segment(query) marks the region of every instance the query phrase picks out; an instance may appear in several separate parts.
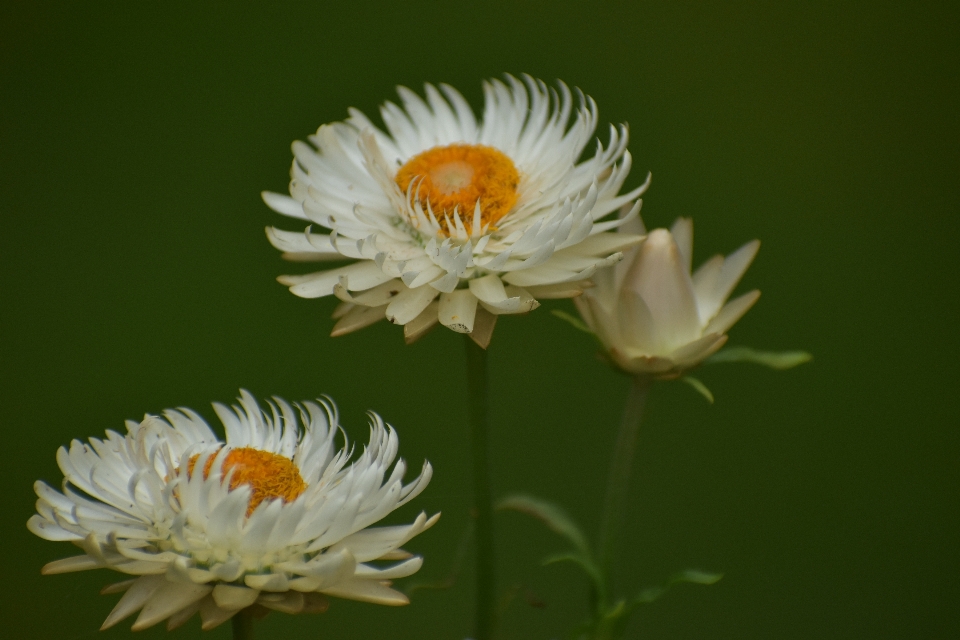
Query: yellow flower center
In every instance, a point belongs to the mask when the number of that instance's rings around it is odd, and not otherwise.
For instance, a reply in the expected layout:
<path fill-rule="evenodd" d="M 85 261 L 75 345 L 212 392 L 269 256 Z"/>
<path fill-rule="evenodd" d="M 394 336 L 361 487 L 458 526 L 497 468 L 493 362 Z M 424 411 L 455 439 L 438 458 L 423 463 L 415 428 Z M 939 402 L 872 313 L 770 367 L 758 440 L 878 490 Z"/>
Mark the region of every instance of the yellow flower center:
<path fill-rule="evenodd" d="M 466 229 L 471 229 L 476 203 L 480 202 L 481 226 L 493 225 L 511 210 L 518 198 L 519 173 L 511 159 L 497 149 L 483 145 L 456 144 L 429 149 L 411 158 L 399 170 L 394 180 L 405 194 L 415 178 L 419 180 L 412 191 L 424 209 L 429 205 L 441 226 L 449 233 L 446 217 L 453 223 L 453 214 L 457 211 Z"/>
<path fill-rule="evenodd" d="M 246 512 L 248 517 L 263 500 L 280 498 L 285 502 L 291 502 L 303 493 L 306 487 L 297 467 L 291 460 L 276 454 L 248 447 L 231 450 L 225 458 L 221 467 L 221 473 L 225 476 L 233 469 L 229 490 L 233 490 L 242 485 L 248 485 L 253 490 Z M 208 477 L 217 454 L 211 454 L 206 461 L 203 472 L 204 479 Z M 188 460 L 188 475 L 192 475 L 196 462 L 200 456 L 196 454 Z"/>

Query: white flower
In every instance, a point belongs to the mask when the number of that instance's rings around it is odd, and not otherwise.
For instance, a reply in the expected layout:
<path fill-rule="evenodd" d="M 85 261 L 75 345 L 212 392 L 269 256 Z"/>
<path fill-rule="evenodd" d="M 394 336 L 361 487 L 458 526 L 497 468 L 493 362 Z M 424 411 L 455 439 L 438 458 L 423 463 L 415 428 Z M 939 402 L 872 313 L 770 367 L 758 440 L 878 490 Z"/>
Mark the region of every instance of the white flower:
<path fill-rule="evenodd" d="M 748 242 L 725 259 L 719 255 L 714 256 L 691 275 L 693 224 L 689 218 L 678 218 L 671 230 L 659 229 L 651 231 L 639 246 L 631 249 L 623 262 L 594 276 L 595 287 L 574 301 L 587 325 L 595 332 L 615 364 L 628 373 L 673 379 L 698 364 L 723 346 L 727 339 L 726 331 L 759 299 L 760 291 L 754 290 L 724 304 L 753 259 L 759 247 L 759 241 Z M 641 233 L 645 232 L 639 218 L 622 229 Z"/>
<path fill-rule="evenodd" d="M 336 448 L 337 414 L 333 404 L 307 402 L 293 407 L 276 397 L 268 414 L 261 411 L 254 398 L 242 390 L 239 406 L 213 405 L 226 431 L 226 444 L 219 440 L 200 416 L 188 409 L 167 410 L 162 418 L 148 415 L 141 423 L 127 421 L 127 436 L 108 430 L 106 440 L 91 438 L 88 444 L 75 440 L 56 456 L 64 477 L 62 494 L 41 481 L 36 483 L 38 515 L 29 518 L 28 529 L 44 539 L 74 541 L 86 554 L 51 562 L 42 569 L 45 575 L 106 567 L 135 577 L 104 590 L 125 593 L 103 625 L 104 630 L 139 610 L 134 631 L 168 619 L 168 628 L 176 628 L 199 610 L 204 630 L 216 626 L 252 604 L 290 613 L 325 610 L 327 595 L 389 605 L 407 604 L 406 596 L 389 588 L 390 580 L 415 573 L 423 560 L 401 550 L 400 546 L 435 523 L 440 514 L 428 518 L 423 513 L 410 525 L 367 528 L 422 492 L 433 474 L 429 463 L 412 483 L 403 485 L 404 461 L 398 461 L 385 479 L 399 447 L 395 431 L 372 413 L 370 442 L 356 461 L 349 464 L 352 450 Z M 388 567 L 370 562 L 402 560 Z"/>
<path fill-rule="evenodd" d="M 333 335 L 345 334 L 386 318 L 405 327 L 405 337 L 411 342 L 438 322 L 487 346 L 497 314 L 525 313 L 539 306 L 537 299 L 579 296 L 594 271 L 620 261 L 622 249 L 639 241 L 638 237 L 605 233 L 625 220 L 598 221 L 642 194 L 647 184 L 618 196 L 631 166 L 626 127 L 611 127 L 608 147 L 598 142 L 594 156 L 577 163 L 598 126 L 596 102 L 578 92 L 579 105 L 575 110 L 570 90 L 561 82 L 554 91 L 537 79 L 506 77 L 506 83 L 496 80 L 484 83 L 485 108 L 479 124 L 464 97 L 449 85 L 425 85 L 426 100 L 404 87 L 397 88 L 404 107 L 387 102 L 380 111 L 388 133 L 381 131 L 361 112 L 351 109 L 348 120 L 321 126 L 309 143 L 295 142 L 289 197 L 265 191 L 263 200 L 276 212 L 306 220 L 331 230 L 329 235 L 266 228 L 269 239 L 288 259 L 306 261 L 357 260 L 348 266 L 302 275 L 288 275 L 278 278 L 295 294 L 309 299 L 334 294 L 343 301 Z"/>

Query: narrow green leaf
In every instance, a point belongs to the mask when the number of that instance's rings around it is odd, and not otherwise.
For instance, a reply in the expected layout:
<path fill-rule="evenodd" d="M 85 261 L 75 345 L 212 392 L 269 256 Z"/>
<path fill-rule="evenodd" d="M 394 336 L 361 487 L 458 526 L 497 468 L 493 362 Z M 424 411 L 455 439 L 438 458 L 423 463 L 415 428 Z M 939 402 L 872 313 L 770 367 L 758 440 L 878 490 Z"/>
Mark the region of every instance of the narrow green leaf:
<path fill-rule="evenodd" d="M 580 319 L 562 310 L 555 309 L 551 311 L 554 316 L 569 323 L 575 328 L 586 333 L 594 335 L 594 331 Z"/>
<path fill-rule="evenodd" d="M 501 499 L 495 507 L 499 510 L 512 510 L 527 514 L 543 522 L 550 529 L 568 539 L 580 553 L 592 560 L 592 554 L 586 537 L 575 522 L 560 506 L 545 500 L 526 494 L 514 494 Z"/>
<path fill-rule="evenodd" d="M 789 369 L 812 360 L 812 354 L 804 351 L 786 351 L 778 352 L 757 350 L 749 347 L 728 347 L 714 354 L 705 360 L 705 364 L 711 364 L 731 362 L 745 362 L 763 365 L 778 370 Z"/>
<path fill-rule="evenodd" d="M 663 595 L 668 589 L 664 587 L 651 587 L 643 590 L 635 597 L 634 602 L 636 604 L 648 604 L 653 602 Z"/>
<path fill-rule="evenodd" d="M 588 576 L 593 582 L 596 589 L 601 592 L 605 590 L 604 582 L 602 573 L 599 567 L 590 557 L 578 553 L 564 552 L 547 556 L 541 562 L 543 566 L 563 562 L 571 562 L 581 567 Z"/>
<path fill-rule="evenodd" d="M 708 572 L 697 570 L 686 570 L 673 574 L 664 585 L 660 586 L 647 588 L 638 593 L 631 602 L 630 611 L 640 605 L 650 604 L 662 596 L 674 585 L 680 583 L 691 583 L 705 585 L 711 585 L 716 583 L 722 578 L 722 574 Z"/>
<path fill-rule="evenodd" d="M 714 404 L 714 397 L 712 393 L 703 382 L 696 378 L 685 376 L 679 379 L 688 384 L 705 398 L 709 403 Z"/>
<path fill-rule="evenodd" d="M 669 583 L 674 584 L 685 582 L 706 585 L 712 585 L 719 581 L 723 576 L 723 574 L 717 573 L 707 572 L 699 570 L 685 570 L 675 574 L 670 578 Z"/>

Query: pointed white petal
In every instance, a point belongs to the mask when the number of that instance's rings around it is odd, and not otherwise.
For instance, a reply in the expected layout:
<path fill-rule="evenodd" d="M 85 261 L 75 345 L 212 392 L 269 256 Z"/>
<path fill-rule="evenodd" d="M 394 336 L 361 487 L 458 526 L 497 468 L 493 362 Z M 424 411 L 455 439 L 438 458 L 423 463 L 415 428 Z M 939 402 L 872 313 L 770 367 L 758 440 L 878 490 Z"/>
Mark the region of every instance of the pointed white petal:
<path fill-rule="evenodd" d="M 352 291 L 363 291 L 393 279 L 386 274 L 374 263 L 370 261 L 362 261 L 348 266 L 301 276 L 282 276 L 277 280 L 289 286 L 292 293 L 301 297 L 308 298 L 322 297 L 332 294 L 334 285 L 338 284 L 341 277 L 346 277 L 348 283 L 347 288 Z"/>
<path fill-rule="evenodd" d="M 302 204 L 294 199 L 284 195 L 272 192 L 262 191 L 261 196 L 266 205 L 273 210 L 284 215 L 296 218 L 304 219 L 308 219 L 303 210 Z"/>
<path fill-rule="evenodd" d="M 685 369 L 694 366 L 698 364 L 721 348 L 727 340 L 727 336 L 716 333 L 709 333 L 701 338 L 686 345 L 674 351 L 669 357 L 673 360 L 677 367 Z"/>
<path fill-rule="evenodd" d="M 200 601 L 200 612 L 202 627 L 204 631 L 210 630 L 225 622 L 234 616 L 240 610 L 234 609 L 225 609 L 218 607 L 212 597 L 207 597 Z"/>
<path fill-rule="evenodd" d="M 101 630 L 106 630 L 141 609 L 154 593 L 166 580 L 161 574 L 140 577 L 124 594 L 101 626 Z"/>
<path fill-rule="evenodd" d="M 593 284 L 589 281 L 572 282 L 526 287 L 526 290 L 535 298 L 539 300 L 576 298 Z"/>
<path fill-rule="evenodd" d="M 97 568 L 105 566 L 104 563 L 88 555 L 75 556 L 54 561 L 46 564 L 41 570 L 41 574 L 45 575 L 49 575 L 79 571 Z"/>
<path fill-rule="evenodd" d="M 422 557 L 416 556 L 405 561 L 387 568 L 381 569 L 376 568 L 363 564 L 357 566 L 356 575 L 359 578 L 382 580 L 392 580 L 410 576 L 417 572 L 422 567 L 423 561 Z"/>
<path fill-rule="evenodd" d="M 208 585 L 200 585 L 189 583 L 177 583 L 166 581 L 151 595 L 149 600 L 145 605 L 132 628 L 133 631 L 143 630 L 167 618 L 181 610 L 195 603 L 208 594 L 213 588 Z"/>
<path fill-rule="evenodd" d="M 334 326 L 331 332 L 331 336 L 336 337 L 353 332 L 371 325 L 385 318 L 385 312 L 387 305 L 376 307 L 357 306 L 352 309 L 340 319 Z"/>
<path fill-rule="evenodd" d="M 400 606 L 409 604 L 409 599 L 405 595 L 386 586 L 374 580 L 355 579 L 342 583 L 330 588 L 321 591 L 326 594 L 337 597 L 390 606 Z"/>
<path fill-rule="evenodd" d="M 670 230 L 681 254 L 686 271 L 690 273 L 692 269 L 693 245 L 693 223 L 691 218 L 681 217 L 675 221 Z"/>
<path fill-rule="evenodd" d="M 704 333 L 726 333 L 756 302 L 761 294 L 758 290 L 754 290 L 736 298 L 725 305 L 717 315 L 707 326 L 704 330 Z"/>

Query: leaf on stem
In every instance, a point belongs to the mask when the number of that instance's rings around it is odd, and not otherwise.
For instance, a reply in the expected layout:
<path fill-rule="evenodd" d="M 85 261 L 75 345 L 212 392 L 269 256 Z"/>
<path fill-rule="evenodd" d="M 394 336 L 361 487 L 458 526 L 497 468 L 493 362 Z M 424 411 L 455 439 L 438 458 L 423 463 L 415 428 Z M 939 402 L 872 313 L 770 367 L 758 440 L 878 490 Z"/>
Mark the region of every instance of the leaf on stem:
<path fill-rule="evenodd" d="M 689 583 L 705 585 L 713 585 L 721 579 L 723 574 L 707 572 L 699 570 L 688 569 L 674 574 L 668 579 L 664 585 L 646 588 L 637 594 L 631 602 L 631 609 L 640 605 L 652 603 L 663 595 L 673 586 L 680 583 Z"/>
<path fill-rule="evenodd" d="M 581 567 L 592 581 L 596 589 L 601 592 L 605 589 L 603 575 L 599 566 L 593 561 L 591 557 L 575 552 L 563 552 L 548 556 L 541 561 L 543 566 L 563 562 L 572 562 Z"/>
<path fill-rule="evenodd" d="M 529 515 L 541 521 L 551 530 L 567 539 L 575 547 L 574 551 L 557 553 L 543 559 L 542 564 L 546 565 L 561 562 L 572 562 L 581 567 L 589 577 L 598 593 L 605 593 L 605 582 L 602 570 L 595 560 L 586 537 L 579 527 L 560 505 L 526 494 L 514 494 L 501 499 L 495 507 L 499 510 L 512 510 Z"/>
<path fill-rule="evenodd" d="M 778 352 L 757 350 L 749 347 L 727 347 L 707 358 L 704 364 L 711 364 L 733 362 L 745 362 L 763 365 L 776 370 L 784 370 L 792 368 L 812 360 L 812 354 L 804 351 L 786 351 Z"/>
<path fill-rule="evenodd" d="M 712 393 L 703 382 L 696 378 L 689 376 L 685 376 L 679 379 L 681 380 L 689 385 L 704 397 L 710 404 L 714 404 L 714 397 Z"/>
<path fill-rule="evenodd" d="M 496 505 L 497 510 L 512 510 L 529 515 L 543 522 L 548 528 L 564 537 L 571 542 L 578 551 L 589 557 L 592 556 L 587 538 L 568 514 L 557 504 L 526 494 L 514 494 L 501 499 Z"/>
<path fill-rule="evenodd" d="M 591 335 L 595 335 L 594 331 L 580 319 L 562 310 L 555 309 L 551 311 L 554 316 L 569 323 L 575 328 Z"/>

